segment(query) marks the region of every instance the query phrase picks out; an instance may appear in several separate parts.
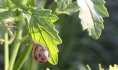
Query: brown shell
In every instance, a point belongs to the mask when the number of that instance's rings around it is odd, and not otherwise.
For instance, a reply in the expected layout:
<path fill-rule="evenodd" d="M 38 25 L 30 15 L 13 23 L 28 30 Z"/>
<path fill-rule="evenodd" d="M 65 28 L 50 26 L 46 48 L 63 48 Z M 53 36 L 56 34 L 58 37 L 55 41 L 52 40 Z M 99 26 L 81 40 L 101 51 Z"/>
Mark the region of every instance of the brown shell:
<path fill-rule="evenodd" d="M 35 44 L 32 50 L 32 56 L 36 61 L 40 63 L 45 62 L 47 62 L 49 57 L 49 53 L 45 47 L 40 44 Z"/>

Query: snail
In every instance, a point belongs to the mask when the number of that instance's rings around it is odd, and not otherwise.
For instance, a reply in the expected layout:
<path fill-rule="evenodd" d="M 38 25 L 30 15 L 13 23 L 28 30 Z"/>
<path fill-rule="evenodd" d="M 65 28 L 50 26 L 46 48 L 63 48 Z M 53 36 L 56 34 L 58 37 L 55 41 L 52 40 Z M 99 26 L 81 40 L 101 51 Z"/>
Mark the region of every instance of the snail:
<path fill-rule="evenodd" d="M 47 49 L 39 43 L 34 43 L 34 45 L 32 51 L 32 57 L 39 63 L 47 62 L 49 57 L 49 53 Z"/>

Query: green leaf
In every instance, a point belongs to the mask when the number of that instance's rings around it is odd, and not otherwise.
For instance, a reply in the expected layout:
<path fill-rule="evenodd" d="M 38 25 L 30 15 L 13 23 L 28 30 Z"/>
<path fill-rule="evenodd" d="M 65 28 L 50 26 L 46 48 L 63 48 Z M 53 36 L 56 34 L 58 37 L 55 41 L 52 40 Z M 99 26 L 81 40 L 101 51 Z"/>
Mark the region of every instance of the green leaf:
<path fill-rule="evenodd" d="M 100 37 L 102 30 L 103 29 L 104 29 L 103 21 L 104 23 L 103 18 L 103 17 L 107 17 L 108 15 L 107 11 L 104 5 L 105 4 L 104 0 L 77 0 L 77 2 L 80 8 L 79 17 L 81 19 L 81 23 L 83 28 L 83 30 L 87 30 L 89 33 L 89 35 L 96 39 L 98 39 Z"/>
<path fill-rule="evenodd" d="M 71 14 L 78 12 L 76 11 L 80 11 L 79 10 L 77 3 L 78 2 L 72 2 L 72 0 L 57 0 L 56 3 L 57 5 L 56 14 L 62 14 L 73 15 Z"/>
<path fill-rule="evenodd" d="M 58 7 L 60 10 L 64 10 L 67 6 L 68 5 L 67 0 L 57 0 L 56 2 Z"/>
<path fill-rule="evenodd" d="M 55 11 L 59 14 L 64 14 L 73 15 L 71 14 L 78 12 L 76 11 L 80 11 L 79 10 L 78 6 L 76 2 L 72 2 L 74 3 L 69 4 L 66 8 L 62 10 L 58 9 Z"/>
<path fill-rule="evenodd" d="M 32 46 L 30 45 L 27 46 L 25 45 L 26 46 L 23 50 L 18 57 L 18 60 L 17 58 L 16 62 L 14 66 L 14 70 L 20 70 L 23 64 L 28 57 L 29 56 L 31 49 L 32 51 Z"/>
<path fill-rule="evenodd" d="M 102 16 L 103 17 L 108 17 L 109 15 L 105 6 L 104 7 L 105 1 L 103 0 L 92 0 L 96 9 L 97 11 L 98 9 L 97 14 L 98 14 Z"/>
<path fill-rule="evenodd" d="M 48 61 L 52 64 L 54 65 L 58 63 L 58 50 L 57 45 L 62 43 L 62 42 L 59 36 L 58 37 L 58 32 L 55 28 L 54 24 L 53 23 L 58 20 L 57 16 L 53 15 L 52 15 L 50 10 L 42 9 L 33 9 L 32 12 L 31 16 L 30 25 L 29 31 L 32 37 L 32 39 L 36 40 L 37 41 L 38 41 L 48 49 L 50 53 L 50 57 Z"/>

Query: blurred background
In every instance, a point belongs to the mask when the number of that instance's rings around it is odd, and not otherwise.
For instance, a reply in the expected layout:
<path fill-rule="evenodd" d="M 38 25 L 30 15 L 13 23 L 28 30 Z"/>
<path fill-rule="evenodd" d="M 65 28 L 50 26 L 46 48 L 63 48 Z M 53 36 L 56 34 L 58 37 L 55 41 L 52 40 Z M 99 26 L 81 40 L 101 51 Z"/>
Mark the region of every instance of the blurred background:
<path fill-rule="evenodd" d="M 118 8 L 118 0 L 106 0 L 106 6 L 110 15 L 110 17 L 106 18 L 104 18 L 104 24 L 105 28 L 102 33 L 101 37 L 97 40 L 93 39 L 94 38 L 89 37 L 87 31 L 83 31 L 81 26 L 80 21 L 78 17 L 78 13 L 74 13 L 70 15 L 64 14 L 58 14 L 59 20 L 55 23 L 57 28 L 58 29 L 60 33 L 59 33 L 62 39 L 63 43 L 64 44 L 59 45 L 58 47 L 60 51 L 59 54 L 59 60 L 58 65 L 52 65 L 47 62 L 47 63 L 38 64 L 33 60 L 32 59 L 30 55 L 28 59 L 22 68 L 22 70 L 50 70 L 48 69 L 53 70 L 87 70 L 86 67 L 87 63 L 92 69 L 93 70 L 98 70 L 98 64 L 100 64 L 107 70 L 109 65 L 118 64 Z M 3 70 L 3 59 L 4 53 L 3 48 L 4 47 L 0 46 L 0 70 Z M 52 0 L 39 0 L 40 4 L 41 5 L 45 5 L 45 8 L 50 8 L 50 7 Z"/>

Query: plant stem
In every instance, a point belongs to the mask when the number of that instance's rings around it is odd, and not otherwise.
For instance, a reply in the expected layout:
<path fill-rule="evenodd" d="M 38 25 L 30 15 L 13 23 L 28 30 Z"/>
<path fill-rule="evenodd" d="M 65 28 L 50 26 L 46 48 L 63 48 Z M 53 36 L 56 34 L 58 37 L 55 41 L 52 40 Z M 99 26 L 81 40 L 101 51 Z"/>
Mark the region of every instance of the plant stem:
<path fill-rule="evenodd" d="M 14 66 L 14 70 L 20 70 L 25 61 L 29 56 L 30 52 L 32 49 L 32 45 L 28 45 L 28 46 L 24 48 L 24 49 L 19 56 L 17 60 L 15 65 Z"/>
<path fill-rule="evenodd" d="M 18 26 L 18 30 L 16 31 L 16 35 L 14 43 L 12 47 L 13 47 L 12 54 L 11 53 L 10 63 L 9 70 L 13 70 L 14 63 L 19 49 L 21 42 L 22 37 L 23 25 L 24 25 L 22 21 L 24 20 L 20 20 L 18 24 L 17 22 Z M 21 18 L 20 16 L 19 20 Z"/>
<path fill-rule="evenodd" d="M 9 52 L 8 39 L 8 31 L 6 29 L 4 36 L 4 41 L 5 39 L 4 46 L 4 55 L 5 53 L 4 58 L 4 63 L 5 69 L 3 70 L 8 70 L 9 64 Z"/>

